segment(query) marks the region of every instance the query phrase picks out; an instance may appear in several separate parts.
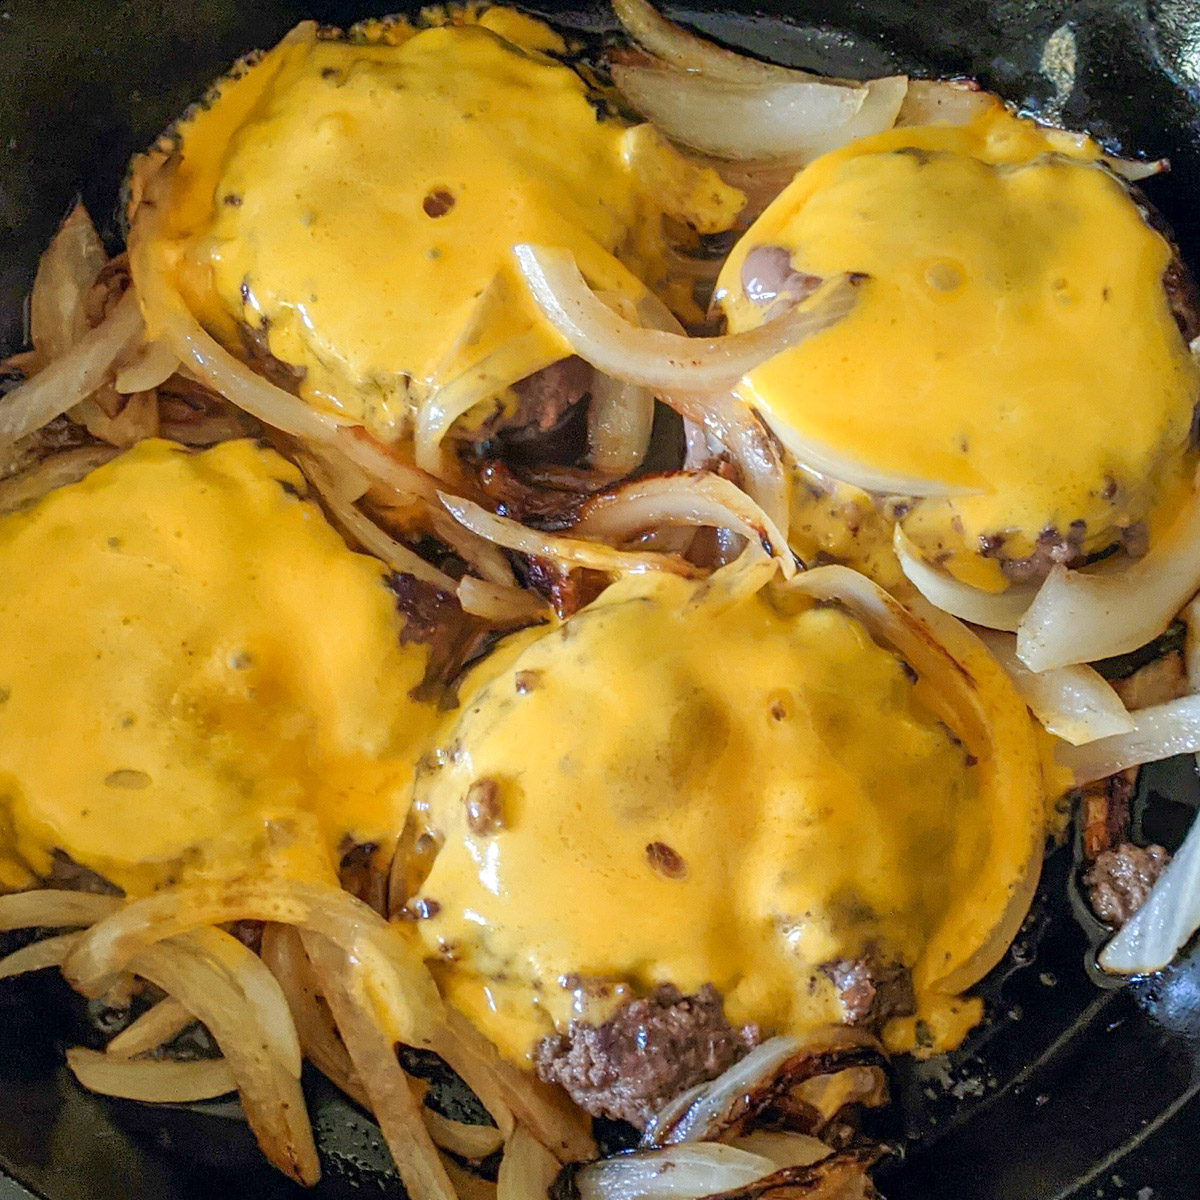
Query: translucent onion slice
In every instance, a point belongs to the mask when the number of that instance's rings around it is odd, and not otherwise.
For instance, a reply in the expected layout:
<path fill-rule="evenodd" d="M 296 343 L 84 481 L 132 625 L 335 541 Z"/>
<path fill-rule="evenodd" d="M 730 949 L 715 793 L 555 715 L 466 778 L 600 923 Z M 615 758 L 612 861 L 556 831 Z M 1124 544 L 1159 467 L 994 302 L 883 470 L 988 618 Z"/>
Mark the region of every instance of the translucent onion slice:
<path fill-rule="evenodd" d="M 44 366 L 69 350 L 88 331 L 87 296 L 109 258 L 83 203 L 76 203 L 41 256 L 30 296 L 29 315 L 30 339 L 40 362 Z"/>
<path fill-rule="evenodd" d="M 744 492 L 724 477 L 704 472 L 692 474 L 681 472 L 668 475 L 643 478 L 597 494 L 588 500 L 571 532 L 590 538 L 619 543 L 662 526 L 704 526 L 728 529 L 761 546 L 765 553 L 777 559 L 786 578 L 795 572 L 795 560 L 783 535 L 763 510 Z"/>
<path fill-rule="evenodd" d="M 371 1014 L 369 996 L 355 985 L 354 960 L 337 946 L 315 933 L 300 933 L 316 979 L 332 1013 L 356 1073 L 363 1086 L 408 1195 L 423 1200 L 458 1200 L 423 1120 L 407 1078 L 396 1057 L 394 1044 Z"/>
<path fill-rule="evenodd" d="M 55 453 L 16 476 L 0 481 L 0 514 L 12 512 L 28 507 L 58 488 L 77 482 L 117 455 L 118 449 L 108 445 L 90 445 Z"/>
<path fill-rule="evenodd" d="M 497 1200 L 545 1200 L 558 1174 L 560 1165 L 555 1157 L 526 1130 L 518 1125 L 506 1143 L 497 1178 Z"/>
<path fill-rule="evenodd" d="M 833 1152 L 830 1146 L 811 1136 L 796 1133 L 767 1130 L 757 1130 L 730 1143 L 735 1147 L 766 1158 L 772 1162 L 777 1170 L 789 1168 L 809 1166 L 826 1158 Z"/>
<path fill-rule="evenodd" d="M 727 451 L 742 472 L 744 490 L 759 504 L 785 537 L 789 527 L 790 505 L 787 481 L 779 449 L 755 412 L 728 388 L 702 392 L 660 391 L 659 398 L 683 417 L 687 442 L 686 465 L 693 468 L 705 465 L 709 457 L 705 433 Z M 671 333 L 685 334 L 682 325 L 668 308 L 651 293 L 644 297 L 639 308 L 639 323 Z"/>
<path fill-rule="evenodd" d="M 81 937 L 81 933 L 70 933 L 42 939 L 24 947 L 0 959 L 0 979 L 13 977 L 51 967 L 59 967 Z"/>
<path fill-rule="evenodd" d="M 298 933 L 294 928 L 272 923 L 264 928 L 262 947 L 263 960 L 279 983 L 287 1000 L 304 1056 L 336 1086 L 365 1110 L 370 1112 L 370 1101 L 341 1040 L 329 1009 L 320 996 L 320 991 Z"/>
<path fill-rule="evenodd" d="M 130 1061 L 80 1047 L 66 1050 L 67 1064 L 81 1085 L 91 1091 L 106 1095 L 151 1103 L 188 1103 L 211 1099 L 236 1091 L 234 1075 L 227 1061 L 221 1058 L 182 1062 L 155 1060 Z"/>
<path fill-rule="evenodd" d="M 82 335 L 69 350 L 57 357 L 36 374 L 0 399 L 0 444 L 14 441 L 44 426 L 90 396 L 109 378 L 116 362 L 143 334 L 144 326 L 136 295 L 131 287 L 100 324 Z"/>
<path fill-rule="evenodd" d="M 943 611 L 973 624 L 996 630 L 1014 632 L 1038 591 L 1034 587 L 1011 585 L 1003 592 L 989 593 L 960 581 L 927 562 L 898 523 L 894 528 L 893 547 L 905 576 L 928 601 Z"/>
<path fill-rule="evenodd" d="M 524 624 L 548 619 L 552 613 L 545 601 L 535 593 L 514 587 L 505 587 L 465 575 L 457 584 L 456 593 L 462 610 L 495 624 Z"/>
<path fill-rule="evenodd" d="M 1182 754 L 1200 751 L 1200 694 L 1183 697 L 1130 713 L 1135 726 L 1130 732 L 1109 737 L 1080 746 L 1060 746 L 1055 754 L 1058 760 L 1073 772 L 1077 786 L 1103 778 L 1129 768 Z"/>
<path fill-rule="evenodd" d="M 449 1061 L 488 1110 L 507 1140 L 511 1138 L 516 1125 L 522 1126 L 562 1164 L 587 1160 L 595 1154 L 590 1120 L 559 1088 L 548 1085 L 501 1056 L 493 1045 L 464 1017 L 451 1007 L 447 1012 L 447 1039 L 437 1049 Z"/>
<path fill-rule="evenodd" d="M 615 477 L 623 477 L 635 470 L 644 460 L 649 448 L 654 415 L 654 397 L 649 389 L 630 383 L 618 381 L 597 372 L 593 381 L 588 409 L 588 464 L 596 470 Z"/>
<path fill-rule="evenodd" d="M 310 1186 L 320 1179 L 320 1168 L 299 1082 L 299 1056 L 279 1051 L 296 1040 L 285 999 L 264 964 L 236 939 L 217 929 L 205 927 L 150 945 L 135 955 L 129 969 L 177 998 L 210 1031 L 225 1058 L 236 1083 L 245 1115 L 266 1157 L 290 1178 Z M 257 981 L 247 994 L 242 979 L 231 976 L 228 962 L 240 960 L 242 955 L 252 958 L 275 992 L 269 1011 L 258 995 Z M 222 938 L 235 945 L 242 954 L 222 946 Z"/>
<path fill-rule="evenodd" d="M 674 141 L 705 153 L 729 160 L 785 160 L 802 164 L 853 140 L 891 129 L 907 91 L 907 77 L 897 76 L 855 85 L 800 75 L 758 84 L 736 83 L 712 78 L 709 74 L 681 72 L 651 59 L 630 55 L 611 58 L 612 79 L 633 108 Z"/>
<path fill-rule="evenodd" d="M 793 1037 L 777 1036 L 764 1042 L 714 1080 L 699 1085 L 675 1098 L 656 1115 L 644 1132 L 641 1145 L 649 1149 L 684 1142 L 728 1140 L 748 1133 L 761 1111 L 770 1111 L 774 1120 L 784 1124 L 795 1117 L 795 1098 L 806 1085 L 823 1078 L 840 1078 L 857 1069 L 882 1075 L 883 1055 L 874 1039 L 848 1031 L 834 1030 L 806 1045 Z M 833 1111 L 823 1115 L 827 1120 L 858 1095 L 847 1089 Z M 781 1166 L 804 1163 L 776 1163 Z"/>
<path fill-rule="evenodd" d="M 656 58 L 680 71 L 700 73 L 712 79 L 731 83 L 758 84 L 798 79 L 814 79 L 818 77 L 754 59 L 723 48 L 688 31 L 666 18 L 646 0 L 613 0 L 614 14 L 633 40 Z"/>
<path fill-rule="evenodd" d="M 1075 665 L 1042 672 L 1032 672 L 1018 659 L 1015 638 L 1007 634 L 980 630 L 979 635 L 997 660 L 1008 673 L 1018 693 L 1048 732 L 1076 746 L 1134 731 L 1135 721 L 1112 686 L 1092 667 Z"/>
<path fill-rule="evenodd" d="M 645 1151 L 591 1163 L 576 1173 L 575 1182 L 581 1200 L 693 1200 L 747 1187 L 776 1172 L 775 1164 L 767 1157 L 718 1143 L 686 1143 L 659 1150 Z"/>
<path fill-rule="evenodd" d="M 417 465 L 435 475 L 445 475 L 442 444 L 457 420 L 480 404 L 497 397 L 518 381 L 552 364 L 561 357 L 556 351 L 545 349 L 545 339 L 536 330 L 498 349 L 439 389 L 422 406 L 418 414 L 414 440 Z"/>
<path fill-rule="evenodd" d="M 0 896 L 0 931 L 10 931 L 35 927 L 52 928 L 81 927 L 89 926 L 121 909 L 124 902 L 120 897 L 76 891 L 53 889 L 37 889 Z"/>
<path fill-rule="evenodd" d="M 634 326 L 614 313 L 591 291 L 569 251 L 519 244 L 513 251 L 525 283 L 542 313 L 579 356 L 610 377 L 650 388 L 687 391 L 729 386 L 758 365 L 835 323 L 853 308 L 856 288 L 853 278 L 842 276 L 828 281 L 807 301 L 790 309 L 774 321 L 747 332 L 712 338 L 697 338 Z"/>
<path fill-rule="evenodd" d="M 970 81 L 910 80 L 905 98 L 895 123 L 899 127 L 919 126 L 932 124 L 967 125 L 980 115 L 998 104 L 997 98 Z"/>
<path fill-rule="evenodd" d="M 157 1050 L 175 1037 L 194 1021 L 194 1017 L 180 1001 L 173 997 L 167 997 L 145 1012 L 111 1040 L 105 1048 L 105 1053 L 112 1058 L 131 1058 Z"/>
<path fill-rule="evenodd" d="M 1103 970 L 1123 974 L 1139 974 L 1159 970 L 1167 966 L 1200 927 L 1200 820 L 1195 818 L 1184 842 L 1155 884 L 1145 903 L 1108 943 L 1098 957 Z"/>
<path fill-rule="evenodd" d="M 324 500 L 335 519 L 365 551 L 384 563 L 394 572 L 410 575 L 437 588 L 448 595 L 454 595 L 457 586 L 454 580 L 427 562 L 413 551 L 387 534 L 360 510 L 337 483 L 325 463 L 313 455 L 299 452 L 296 459 Z"/>
<path fill-rule="evenodd" d="M 1018 631 L 1018 654 L 1030 670 L 1042 671 L 1075 663 L 1090 662 L 1134 651 L 1160 635 L 1200 587 L 1200 489 L 1195 489 L 1167 533 L 1152 543 L 1147 554 L 1139 560 L 1085 570 L 1070 570 L 1060 565 L 1052 569 L 1020 624 Z"/>
<path fill-rule="evenodd" d="M 683 560 L 671 555 L 617 550 L 603 544 L 534 530 L 510 519 L 493 514 L 471 501 L 442 494 L 442 503 L 454 518 L 466 528 L 500 546 L 535 557 L 548 559 L 562 564 L 570 569 L 587 568 L 611 574 L 637 573 L 647 571 L 666 571 L 687 576 L 696 575 L 696 570 Z"/>
<path fill-rule="evenodd" d="M 168 343 L 159 339 L 143 344 L 130 363 L 117 371 L 115 379 L 115 388 L 120 393 L 126 394 L 155 390 L 179 370 L 180 362 Z"/>
<path fill-rule="evenodd" d="M 1027 830 L 1027 839 L 1013 839 L 1004 859 L 991 865 L 930 940 L 915 972 L 918 987 L 930 987 L 944 994 L 958 994 L 978 981 L 1004 956 L 1028 910 L 1041 870 L 1044 806 L 1041 762 L 1027 708 L 1000 667 L 966 626 L 915 596 L 906 608 L 870 580 L 847 567 L 829 566 L 799 573 L 785 586 L 815 598 L 841 602 L 881 641 L 891 646 L 929 685 L 922 698 L 961 739 L 980 764 L 981 801 L 996 813 L 996 819 Z"/>
<path fill-rule="evenodd" d="M 438 1147 L 467 1159 L 478 1160 L 489 1156 L 504 1145 L 503 1136 L 498 1128 L 491 1125 L 469 1124 L 448 1118 L 428 1108 L 424 1108 L 421 1114 L 432 1139 Z M 555 1165 L 551 1178 L 557 1173 L 558 1162 L 551 1157 Z"/>
<path fill-rule="evenodd" d="M 278 879 L 257 879 L 228 884 L 198 882 L 184 887 L 163 890 L 128 904 L 90 929 L 63 966 L 68 982 L 85 995 L 99 996 L 132 959 L 157 942 L 189 930 L 241 920 L 277 922 L 320 933 L 352 955 L 360 971 L 371 980 L 382 1019 L 388 1022 L 394 1040 L 430 1049 L 444 1024 L 444 1010 L 436 987 L 417 949 L 366 904 L 338 888 Z"/>

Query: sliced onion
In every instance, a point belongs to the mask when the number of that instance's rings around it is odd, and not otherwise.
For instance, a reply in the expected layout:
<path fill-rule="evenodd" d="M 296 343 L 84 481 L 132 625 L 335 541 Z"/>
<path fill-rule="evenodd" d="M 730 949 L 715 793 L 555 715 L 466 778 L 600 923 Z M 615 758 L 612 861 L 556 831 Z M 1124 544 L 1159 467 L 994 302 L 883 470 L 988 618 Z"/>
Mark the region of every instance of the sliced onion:
<path fill-rule="evenodd" d="M 617 550 L 603 544 L 533 530 L 515 521 L 489 512 L 474 502 L 442 494 L 442 503 L 455 519 L 468 529 L 500 546 L 535 557 L 549 559 L 572 569 L 587 568 L 611 574 L 633 573 L 659 570 L 689 576 L 696 572 L 684 561 L 670 555 Z"/>
<path fill-rule="evenodd" d="M 907 90 L 907 77 L 896 76 L 856 85 L 801 75 L 759 83 L 739 83 L 713 78 L 710 74 L 681 72 L 653 59 L 635 55 L 613 56 L 610 63 L 614 82 L 633 108 L 671 139 L 705 153 L 729 160 L 784 160 L 804 164 L 852 140 L 885 131 L 893 126 Z"/>
<path fill-rule="evenodd" d="M 115 447 L 107 445 L 91 445 L 55 453 L 20 474 L 0 481 L 0 514 L 14 512 L 32 505 L 59 488 L 78 482 L 98 467 L 112 460 L 119 453 Z"/>
<path fill-rule="evenodd" d="M 118 370 L 115 379 L 115 387 L 117 392 L 126 394 L 154 390 L 166 382 L 179 368 L 180 362 L 168 343 L 162 340 L 155 340 L 144 344 L 130 363 Z"/>
<path fill-rule="evenodd" d="M 1135 727 L 1135 721 L 1112 686 L 1093 668 L 1081 664 L 1042 672 L 1032 672 L 1018 659 L 1015 639 L 1008 634 L 980 630 L 979 635 L 1012 680 L 1015 688 L 1048 732 L 1076 746 L 1132 731 Z"/>
<path fill-rule="evenodd" d="M 1130 732 L 1109 737 L 1080 746 L 1059 746 L 1056 755 L 1061 764 L 1073 772 L 1077 786 L 1112 775 L 1122 770 L 1182 754 L 1200 751 L 1200 695 L 1190 695 L 1130 713 L 1135 728 Z"/>
<path fill-rule="evenodd" d="M 67 1064 L 82 1086 L 91 1091 L 111 1096 L 151 1103 L 189 1103 L 215 1098 L 237 1090 L 234 1076 L 227 1061 L 221 1058 L 182 1062 L 155 1060 L 129 1061 L 77 1046 L 66 1051 Z"/>
<path fill-rule="evenodd" d="M 40 258 L 30 298 L 29 315 L 30 339 L 43 367 L 66 352 L 88 331 L 87 296 L 109 259 L 88 212 L 82 203 L 77 202 Z"/>
<path fill-rule="evenodd" d="M 507 1140 L 511 1138 L 517 1123 L 525 1129 L 562 1164 L 586 1160 L 596 1153 L 589 1118 L 558 1088 L 545 1083 L 501 1056 L 493 1045 L 464 1017 L 451 1007 L 447 1012 L 447 1039 L 439 1048 L 442 1057 L 449 1061 L 490 1113 Z"/>
<path fill-rule="evenodd" d="M 826 282 L 808 301 L 789 310 L 774 321 L 746 332 L 716 338 L 697 338 L 634 326 L 616 315 L 591 291 L 569 251 L 519 244 L 512 250 L 527 287 L 545 317 L 569 343 L 573 351 L 594 367 L 613 378 L 651 388 L 686 391 L 729 386 L 758 365 L 835 323 L 849 312 L 855 300 L 855 280 L 844 275 Z"/>
<path fill-rule="evenodd" d="M 106 1047 L 105 1053 L 112 1058 L 132 1058 L 155 1051 L 180 1034 L 194 1019 L 190 1011 L 175 997 L 167 997 L 145 1012 L 111 1040 Z"/>
<path fill-rule="evenodd" d="M 363 471 L 372 486 L 381 487 L 390 493 L 397 504 L 420 501 L 437 505 L 437 481 L 420 469 L 402 461 L 384 449 L 363 429 L 352 427 L 341 431 L 337 438 L 337 449 L 350 461 Z"/>
<path fill-rule="evenodd" d="M 0 931 L 10 931 L 29 928 L 58 928 L 90 926 L 121 909 L 124 901 L 116 896 L 57 889 L 36 889 L 22 892 L 0 895 Z"/>
<path fill-rule="evenodd" d="M 232 936 L 214 928 L 202 928 L 150 945 L 136 954 L 129 965 L 131 971 L 173 995 L 208 1028 L 223 1053 L 236 1082 L 245 1115 L 266 1157 L 289 1177 L 308 1186 L 316 1183 L 321 1173 L 300 1087 L 298 1045 L 286 1002 L 275 981 L 261 961 Z M 257 964 L 261 977 L 243 970 L 247 957 Z M 263 1003 L 263 979 L 273 991 L 270 1005 Z"/>
<path fill-rule="evenodd" d="M 297 456 L 299 464 L 322 497 L 336 520 L 366 552 L 383 562 L 394 572 L 410 575 L 437 588 L 449 596 L 455 594 L 456 584 L 454 580 L 427 562 L 406 546 L 392 538 L 358 509 L 342 488 L 338 486 L 324 461 L 300 451 Z"/>
<path fill-rule="evenodd" d="M 112 385 L 105 384 L 96 395 L 82 402 L 70 411 L 71 420 L 82 423 L 93 437 L 124 450 L 144 439 L 159 436 L 159 424 L 157 397 L 155 392 L 138 392 L 122 398 L 113 390 Z M 106 393 L 122 407 L 111 417 L 100 402 Z"/>
<path fill-rule="evenodd" d="M 776 1168 L 768 1158 L 718 1143 L 681 1143 L 664 1149 L 640 1152 L 591 1163 L 580 1170 L 574 1177 L 580 1200 L 692 1200 L 748 1186 L 774 1173 Z"/>
<path fill-rule="evenodd" d="M 108 379 L 118 358 L 142 336 L 144 325 L 136 294 L 131 287 L 100 324 L 82 335 L 70 349 L 57 357 L 36 374 L 0 399 L 0 444 L 14 441 L 42 427 L 91 395 Z"/>
<path fill-rule="evenodd" d="M 0 959 L 0 979 L 13 977 L 51 967 L 59 967 L 81 937 L 81 933 L 70 933 L 42 939 L 24 947 Z"/>
<path fill-rule="evenodd" d="M 393 1039 L 430 1049 L 444 1025 L 444 1011 L 438 991 L 417 949 L 367 905 L 339 888 L 279 879 L 255 879 L 226 884 L 197 882 L 184 887 L 163 890 L 133 902 L 91 928 L 64 965 L 64 973 L 73 987 L 89 996 L 101 995 L 109 982 L 149 946 L 185 931 L 240 920 L 258 920 L 292 925 L 322 934 L 352 955 L 365 977 L 369 979 L 380 1013 L 389 1024 Z"/>
<path fill-rule="evenodd" d="M 688 31 L 666 18 L 646 0 L 613 0 L 613 11 L 620 23 L 635 42 L 652 55 L 680 71 L 701 73 L 712 79 L 745 84 L 768 83 L 794 79 L 814 79 L 818 77 L 754 59 L 723 48 Z"/>
<path fill-rule="evenodd" d="M 550 616 L 550 609 L 542 598 L 533 592 L 514 587 L 505 587 L 465 575 L 457 584 L 456 593 L 462 610 L 495 624 L 524 624 L 545 620 Z"/>
<path fill-rule="evenodd" d="M 728 480 L 712 473 L 680 473 L 642 478 L 595 495 L 586 502 L 572 532 L 590 538 L 619 543 L 661 526 L 704 526 L 728 529 L 762 546 L 765 552 L 777 559 L 786 578 L 795 572 L 795 560 L 783 535 L 763 510 L 745 493 Z"/>
<path fill-rule="evenodd" d="M 519 1124 L 506 1143 L 497 1178 L 497 1200 L 546 1200 L 559 1170 L 559 1162 L 542 1144 Z"/>
<path fill-rule="evenodd" d="M 366 1091 L 356 1073 L 327 1006 L 323 1001 L 298 932 L 294 928 L 271 923 L 263 929 L 262 958 L 279 983 L 288 1002 L 304 1056 L 341 1091 L 369 1112 L 370 1104 Z"/>
<path fill-rule="evenodd" d="M 562 357 L 558 351 L 546 348 L 546 338 L 537 329 L 501 347 L 439 389 L 422 405 L 418 414 L 414 438 L 417 465 L 438 476 L 446 474 L 441 444 L 456 422 L 478 405 L 495 398 L 520 380 L 551 365 Z"/>
<path fill-rule="evenodd" d="M 914 80 L 909 81 L 907 92 L 896 120 L 897 127 L 919 126 L 932 124 L 967 125 L 984 112 L 999 105 L 996 97 L 970 81 L 936 80 Z"/>
<path fill-rule="evenodd" d="M 861 1065 L 877 1071 L 884 1061 L 876 1042 L 840 1029 L 807 1046 L 791 1036 L 777 1036 L 763 1043 L 716 1078 L 679 1095 L 654 1117 L 644 1133 L 641 1146 L 650 1148 L 685 1142 L 710 1141 L 748 1134 L 760 1113 L 767 1109 L 780 1117 L 787 1116 L 796 1089 L 819 1076 L 842 1074 Z"/>
<path fill-rule="evenodd" d="M 1075 663 L 1090 662 L 1135 651 L 1162 633 L 1200 586 L 1200 490 L 1195 489 L 1169 530 L 1152 544 L 1143 559 L 1086 570 L 1070 570 L 1058 564 L 1051 570 L 1018 628 L 1018 654 L 1031 670 L 1042 671 Z"/>
<path fill-rule="evenodd" d="M 996 630 L 1015 631 L 1036 594 L 1035 587 L 1012 585 L 1002 592 L 990 593 L 963 582 L 927 562 L 899 523 L 894 528 L 893 547 L 905 576 L 927 600 L 941 610 L 973 624 Z"/>
<path fill-rule="evenodd" d="M 316 979 L 332 1013 L 356 1073 L 363 1086 L 408 1195 L 423 1200 L 458 1200 L 443 1164 L 423 1122 L 407 1078 L 397 1060 L 394 1046 L 384 1029 L 371 1016 L 369 998 L 355 987 L 354 961 L 345 951 L 315 933 L 300 933 Z"/>
<path fill-rule="evenodd" d="M 1154 160 L 1142 160 L 1125 158 L 1102 154 L 1101 161 L 1113 172 L 1129 182 L 1138 183 L 1166 172 L 1170 167 L 1170 161 L 1165 158 Z"/>
<path fill-rule="evenodd" d="M 617 477 L 628 475 L 642 464 L 649 449 L 654 417 L 654 396 L 650 390 L 638 385 L 613 379 L 601 373 L 596 373 L 593 378 L 588 409 L 588 462 L 595 470 Z"/>
<path fill-rule="evenodd" d="M 1200 927 L 1200 820 L 1194 819 L 1183 843 L 1154 885 L 1148 898 L 1133 916 L 1106 945 L 1099 957 L 1100 966 L 1107 971 L 1123 974 L 1138 974 L 1152 972 L 1166 967 Z"/>
<path fill-rule="evenodd" d="M 776 1170 L 809 1166 L 826 1158 L 833 1152 L 831 1147 L 816 1138 L 803 1134 L 765 1130 L 758 1130 L 738 1138 L 731 1144 L 735 1147 L 771 1160 Z"/>
<path fill-rule="evenodd" d="M 1027 708 L 1000 667 L 973 634 L 953 618 L 914 596 L 907 609 L 866 577 L 844 566 L 827 566 L 799 573 L 785 586 L 818 599 L 839 601 L 878 638 L 889 645 L 930 685 L 922 699 L 963 741 L 980 763 L 982 800 L 1000 819 L 1026 831 L 1026 838 L 1008 838 L 1005 859 L 979 878 L 970 895 L 962 897 L 954 920 L 948 920 L 930 941 L 915 971 L 917 986 L 957 995 L 983 977 L 1005 954 L 1031 903 L 1041 869 L 1043 832 L 1041 816 L 1044 807 L 1041 762 Z M 990 920 L 991 926 L 981 935 L 980 920 Z"/>
<path fill-rule="evenodd" d="M 467 1159 L 477 1160 L 485 1158 L 504 1146 L 504 1137 L 495 1125 L 470 1124 L 450 1119 L 428 1108 L 423 1108 L 421 1115 L 433 1141 L 440 1148 Z M 555 1166 L 550 1179 L 557 1173 L 558 1162 L 552 1158 Z"/>

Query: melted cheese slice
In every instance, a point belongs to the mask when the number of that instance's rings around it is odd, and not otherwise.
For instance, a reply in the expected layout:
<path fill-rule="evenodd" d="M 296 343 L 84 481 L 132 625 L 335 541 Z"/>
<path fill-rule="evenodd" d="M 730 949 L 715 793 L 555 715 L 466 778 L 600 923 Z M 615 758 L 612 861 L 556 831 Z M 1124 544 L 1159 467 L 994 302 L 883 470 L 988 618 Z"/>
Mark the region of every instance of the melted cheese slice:
<path fill-rule="evenodd" d="M 19 886 L 48 871 L 56 849 L 136 896 L 186 871 L 227 875 L 270 867 L 332 881 L 342 840 L 379 841 L 400 827 L 406 814 L 415 759 L 432 733 L 436 712 L 406 698 L 425 670 L 426 650 L 401 644 L 403 629 L 379 562 L 349 551 L 315 505 L 299 498 L 305 483 L 297 470 L 274 452 L 238 440 L 195 455 L 166 441 L 145 441 L 83 480 L 50 494 L 29 511 L 0 518 L 0 869 L 0 885 Z"/>
<path fill-rule="evenodd" d="M 922 502 L 905 527 L 930 556 L 981 587 L 1002 586 L 996 563 L 979 561 L 980 538 L 999 539 L 1005 558 L 1028 556 L 1044 529 L 1065 535 L 1074 522 L 1084 521 L 1084 549 L 1102 549 L 1166 498 L 1172 506 L 1191 471 L 1185 462 L 1200 377 L 1170 311 L 1162 283 L 1172 248 L 1146 224 L 1122 186 L 1093 161 L 1095 149 L 1012 117 L 997 106 L 966 127 L 936 126 L 892 130 L 828 154 L 802 171 L 737 245 L 721 275 L 725 312 L 734 331 L 762 323 L 764 309 L 743 292 L 742 270 L 756 246 L 783 246 L 795 270 L 824 277 L 847 271 L 867 273 L 856 308 L 839 325 L 766 363 L 742 382 L 741 392 L 787 440 L 814 439 L 875 468 L 975 491 L 946 503 Z"/>
<path fill-rule="evenodd" d="M 405 26 L 384 26 L 377 41 L 318 40 L 303 26 L 239 78 L 231 79 L 179 129 L 181 161 L 168 222 L 183 290 L 201 321 L 233 347 L 239 346 L 238 325 L 257 331 L 272 355 L 297 370 L 302 397 L 366 422 L 380 436 L 399 436 L 423 396 L 487 359 L 489 376 L 502 387 L 570 353 L 566 345 L 542 320 L 519 280 L 511 248 L 527 241 L 570 249 L 594 286 L 636 298 L 666 278 L 665 212 L 684 217 L 703 232 L 727 228 L 743 199 L 712 172 L 689 166 L 647 127 L 632 128 L 600 114 L 580 75 L 531 47 L 546 47 L 545 26 L 492 8 L 479 19 L 532 48 L 517 44 L 484 25 L 444 25 L 414 33 Z"/>
<path fill-rule="evenodd" d="M 672 576 L 619 582 L 594 605 L 549 634 L 520 634 L 467 682 L 462 713 L 418 778 L 413 814 L 444 843 L 420 892 L 418 928 L 450 997 L 508 1056 L 526 1058 L 539 1037 L 579 1016 L 599 1020 L 626 994 L 668 981 L 688 992 L 711 982 L 722 992 L 730 1020 L 798 1034 L 841 1019 L 836 994 L 820 965 L 876 947 L 883 957 L 915 966 L 1004 839 L 1011 838 L 1023 864 L 1037 812 L 1000 829 L 963 749 L 924 707 L 902 663 L 838 608 L 810 608 L 787 616 L 763 596 L 734 601 Z M 468 809 L 481 784 L 497 799 L 500 828 L 472 823 Z"/>

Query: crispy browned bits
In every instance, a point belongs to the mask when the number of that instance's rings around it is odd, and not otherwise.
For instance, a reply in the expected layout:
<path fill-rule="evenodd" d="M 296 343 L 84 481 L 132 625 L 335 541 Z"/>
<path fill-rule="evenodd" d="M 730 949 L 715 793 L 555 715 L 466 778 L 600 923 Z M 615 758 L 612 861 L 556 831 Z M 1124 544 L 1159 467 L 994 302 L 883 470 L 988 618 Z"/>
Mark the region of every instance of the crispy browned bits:
<path fill-rule="evenodd" d="M 473 782 L 466 795 L 467 824 L 470 832 L 477 836 L 487 836 L 504 827 L 499 785 L 495 779 L 483 778 Z"/>
<path fill-rule="evenodd" d="M 653 869 L 667 878 L 672 879 L 682 879 L 687 873 L 686 862 L 678 852 L 668 845 L 660 841 L 650 842 L 646 847 L 646 854 L 648 862 Z"/>

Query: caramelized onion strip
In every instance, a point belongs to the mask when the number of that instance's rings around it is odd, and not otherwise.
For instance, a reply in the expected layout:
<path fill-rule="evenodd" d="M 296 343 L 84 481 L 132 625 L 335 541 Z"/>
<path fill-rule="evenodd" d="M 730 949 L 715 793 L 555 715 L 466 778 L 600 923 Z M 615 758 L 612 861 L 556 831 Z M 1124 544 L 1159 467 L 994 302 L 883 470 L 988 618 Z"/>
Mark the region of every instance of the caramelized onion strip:
<path fill-rule="evenodd" d="M 300 935 L 317 982 L 329 1006 L 353 1067 L 364 1089 L 408 1195 L 426 1200 L 458 1200 L 422 1118 L 408 1080 L 397 1059 L 394 1045 L 371 1015 L 371 999 L 360 989 L 362 980 L 357 980 L 353 961 L 343 950 L 318 934 L 303 931 Z"/>
<path fill-rule="evenodd" d="M 91 1091 L 111 1096 L 151 1103 L 189 1103 L 215 1098 L 237 1090 L 234 1075 L 225 1058 L 180 1062 L 157 1060 L 129 1060 L 78 1047 L 66 1051 L 67 1064 L 81 1085 Z"/>
<path fill-rule="evenodd" d="M 452 516 L 469 530 L 507 549 L 560 563 L 570 569 L 587 568 L 611 574 L 620 574 L 659 570 L 690 576 L 696 573 L 684 560 L 672 555 L 617 550 L 605 544 L 534 530 L 510 519 L 489 512 L 473 502 L 444 494 L 441 501 Z"/>
<path fill-rule="evenodd" d="M 0 400 L 0 444 L 9 443 L 41 428 L 93 394 L 109 378 L 119 357 L 138 341 L 145 328 L 136 293 L 130 287 L 100 324 L 82 335 L 71 348 L 54 359 L 34 376 L 16 387 Z"/>

